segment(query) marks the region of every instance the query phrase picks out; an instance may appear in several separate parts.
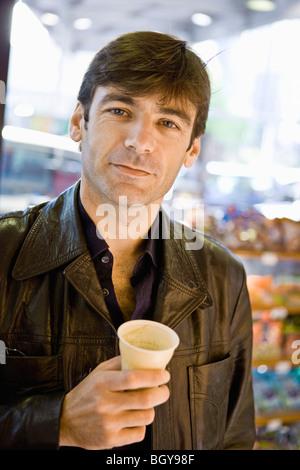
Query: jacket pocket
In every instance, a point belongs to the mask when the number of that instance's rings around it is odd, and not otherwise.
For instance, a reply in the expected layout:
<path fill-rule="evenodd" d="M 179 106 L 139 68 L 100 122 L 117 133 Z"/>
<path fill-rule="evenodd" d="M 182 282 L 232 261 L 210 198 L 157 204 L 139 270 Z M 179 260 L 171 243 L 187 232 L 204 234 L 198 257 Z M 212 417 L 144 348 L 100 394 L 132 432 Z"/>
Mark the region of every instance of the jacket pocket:
<path fill-rule="evenodd" d="M 189 367 L 189 387 L 192 435 L 193 449 L 204 450 L 217 449 L 221 449 L 225 432 L 231 372 L 231 357 L 228 357 L 221 361 L 200 366 L 193 366 Z"/>
<path fill-rule="evenodd" d="M 62 374 L 62 359 L 60 355 L 54 356 L 32 356 L 12 357 L 8 356 L 6 359 L 6 364 L 0 366 L 0 400 L 10 398 L 14 396 L 25 395 L 35 393 L 41 393 L 55 391 L 61 389 L 63 385 Z"/>

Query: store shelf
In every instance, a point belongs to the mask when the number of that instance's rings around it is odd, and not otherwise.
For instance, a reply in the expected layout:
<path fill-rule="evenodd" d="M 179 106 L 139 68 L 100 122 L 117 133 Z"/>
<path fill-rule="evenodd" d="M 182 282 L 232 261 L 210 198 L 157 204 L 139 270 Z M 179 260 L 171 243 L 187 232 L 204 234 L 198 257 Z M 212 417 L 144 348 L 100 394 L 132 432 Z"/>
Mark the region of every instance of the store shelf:
<path fill-rule="evenodd" d="M 285 251 L 287 252 L 281 251 L 266 251 L 246 250 L 232 250 L 233 253 L 238 256 L 242 257 L 255 258 L 259 258 L 263 257 L 272 256 L 276 257 L 280 260 L 295 260 L 300 261 L 300 252 L 291 252 Z"/>
<path fill-rule="evenodd" d="M 267 357 L 255 358 L 255 356 L 252 360 L 252 366 L 256 368 L 260 366 L 266 366 L 269 368 L 275 368 L 279 365 L 283 363 L 287 364 L 290 368 L 296 367 L 296 365 L 292 363 L 291 358 L 291 356 L 276 356 L 272 357 Z"/>
<path fill-rule="evenodd" d="M 255 303 L 251 303 L 252 312 L 253 311 L 272 310 L 285 308 L 287 315 L 300 315 L 300 306 L 287 306 L 283 304 L 277 304 L 279 305 L 271 304 Z"/>
<path fill-rule="evenodd" d="M 273 411 L 269 413 L 257 414 L 255 418 L 255 423 L 257 427 L 267 426 L 271 421 L 280 421 L 282 425 L 283 424 L 289 424 L 293 423 L 298 422 L 300 421 L 300 410 L 292 410 L 288 411 L 284 410 L 286 411 Z"/>

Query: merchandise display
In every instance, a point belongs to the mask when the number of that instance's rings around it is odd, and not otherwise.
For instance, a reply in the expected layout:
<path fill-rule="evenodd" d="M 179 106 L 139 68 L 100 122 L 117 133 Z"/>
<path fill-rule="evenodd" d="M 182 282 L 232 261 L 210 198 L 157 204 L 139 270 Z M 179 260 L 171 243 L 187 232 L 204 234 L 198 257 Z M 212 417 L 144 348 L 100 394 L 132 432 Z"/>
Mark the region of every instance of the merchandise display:
<path fill-rule="evenodd" d="M 257 434 L 255 449 L 259 450 L 276 449 L 300 449 L 300 235 L 300 222 L 282 218 L 268 219 L 254 208 L 241 209 L 232 207 L 206 207 L 203 223 L 205 233 L 218 240 L 232 250 L 242 261 L 245 267 L 253 318 L 253 380 L 255 403 Z M 194 213 L 189 222 L 197 220 Z"/>
<path fill-rule="evenodd" d="M 223 243 L 229 248 L 235 250 L 271 251 L 286 252 L 300 252 L 300 239 L 299 234 L 300 226 L 300 222 L 284 218 L 269 219 L 252 207 L 245 209 L 240 209 L 234 206 L 229 207 L 205 207 L 204 226 L 205 233 L 212 236 Z"/>
<path fill-rule="evenodd" d="M 270 426 L 265 426 L 258 429 L 257 433 L 257 437 L 255 446 L 254 450 L 300 450 L 300 423 L 292 423 L 288 425 L 282 426 L 279 422 L 275 422 Z"/>
<path fill-rule="evenodd" d="M 300 310 L 300 276 L 277 276 L 275 277 L 271 275 L 248 275 L 247 282 L 252 305 L 256 307 L 260 305 L 271 308 L 278 307 L 285 307 L 288 311 L 295 310 L 293 311 Z"/>
<path fill-rule="evenodd" d="M 300 412 L 300 369 L 283 370 L 283 371 L 274 369 L 270 370 L 265 367 L 258 368 L 253 369 L 253 382 L 256 413 L 270 413 L 278 412 L 278 416 L 282 413 L 291 411 Z"/>
<path fill-rule="evenodd" d="M 272 311 L 267 310 L 262 312 L 253 312 L 253 360 L 257 361 L 262 360 L 278 359 L 282 356 L 283 346 L 284 339 L 283 341 L 284 322 L 282 319 L 272 318 Z"/>

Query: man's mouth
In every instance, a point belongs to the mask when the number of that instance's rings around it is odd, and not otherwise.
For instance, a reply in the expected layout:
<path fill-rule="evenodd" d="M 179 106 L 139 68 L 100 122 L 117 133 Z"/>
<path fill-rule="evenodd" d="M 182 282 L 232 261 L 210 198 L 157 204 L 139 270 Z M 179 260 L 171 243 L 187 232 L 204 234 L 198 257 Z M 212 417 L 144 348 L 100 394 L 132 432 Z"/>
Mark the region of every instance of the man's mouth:
<path fill-rule="evenodd" d="M 113 164 L 117 169 L 119 171 L 122 173 L 133 176 L 141 177 L 146 176 L 150 176 L 148 175 L 152 174 L 142 169 L 134 167 L 121 164 Z"/>

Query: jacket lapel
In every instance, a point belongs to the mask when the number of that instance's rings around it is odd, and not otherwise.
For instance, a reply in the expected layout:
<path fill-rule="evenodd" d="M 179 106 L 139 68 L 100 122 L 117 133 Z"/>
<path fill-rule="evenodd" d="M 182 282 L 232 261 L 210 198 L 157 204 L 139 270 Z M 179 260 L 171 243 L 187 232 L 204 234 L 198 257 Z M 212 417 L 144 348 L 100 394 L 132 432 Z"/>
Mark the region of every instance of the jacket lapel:
<path fill-rule="evenodd" d="M 163 242 L 163 264 L 154 313 L 154 320 L 162 322 L 173 328 L 200 306 L 204 307 L 208 307 L 212 305 L 212 299 L 206 287 L 199 269 L 193 254 L 193 250 L 187 249 L 194 235 L 190 229 L 186 228 L 182 229 L 182 225 L 176 222 L 171 221 L 165 212 L 162 210 Z M 199 247 L 203 245 L 203 234 L 197 234 Z"/>
<path fill-rule="evenodd" d="M 105 302 L 96 272 L 89 252 L 86 252 L 66 267 L 65 272 L 64 272 L 67 279 L 93 309 L 99 313 L 112 327 L 114 329 L 113 323 Z"/>

